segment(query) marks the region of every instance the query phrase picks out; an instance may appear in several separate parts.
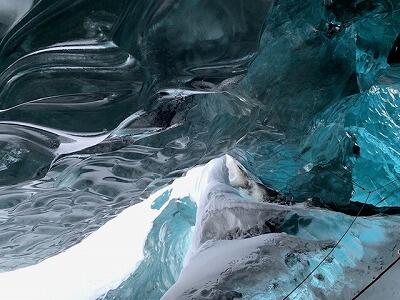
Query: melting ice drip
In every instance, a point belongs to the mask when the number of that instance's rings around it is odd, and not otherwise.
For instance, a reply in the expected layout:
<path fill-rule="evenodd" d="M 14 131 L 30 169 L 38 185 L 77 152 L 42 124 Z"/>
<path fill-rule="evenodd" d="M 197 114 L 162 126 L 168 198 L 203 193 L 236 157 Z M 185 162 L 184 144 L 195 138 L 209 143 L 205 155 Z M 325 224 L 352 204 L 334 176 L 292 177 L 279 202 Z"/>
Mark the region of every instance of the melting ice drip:
<path fill-rule="evenodd" d="M 128 208 L 81 242 L 60 254 L 45 260 L 36 265 L 0 274 L 0 299 L 7 299 L 132 299 L 171 299 L 272 299 L 284 297 L 318 262 L 348 224 L 352 218 L 343 214 L 307 207 L 303 204 L 289 205 L 276 196 L 271 197 L 270 192 L 229 155 L 212 160 L 204 166 L 197 167 L 140 203 Z M 334 298 L 348 296 L 363 284 L 365 275 L 375 263 L 373 259 L 377 254 L 374 247 L 393 241 L 393 236 L 398 230 L 398 224 L 391 219 L 391 223 L 383 217 L 359 219 L 331 260 L 320 268 L 313 278 L 298 290 L 292 299 L 319 298 L 324 295 Z M 353 280 L 346 282 L 336 280 L 347 276 Z M 363 253 L 367 245 L 369 253 Z M 326 227 L 336 227 L 327 231 Z"/>

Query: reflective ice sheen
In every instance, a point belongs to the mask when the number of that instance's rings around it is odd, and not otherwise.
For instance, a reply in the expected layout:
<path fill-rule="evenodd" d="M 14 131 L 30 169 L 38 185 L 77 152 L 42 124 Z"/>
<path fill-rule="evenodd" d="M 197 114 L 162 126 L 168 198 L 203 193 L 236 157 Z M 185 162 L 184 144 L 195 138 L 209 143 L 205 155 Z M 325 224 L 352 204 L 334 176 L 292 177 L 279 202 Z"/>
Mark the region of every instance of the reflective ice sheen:
<path fill-rule="evenodd" d="M 214 191 L 218 194 L 233 188 L 241 201 L 251 201 L 242 214 L 227 213 L 244 228 L 231 228 L 226 232 L 212 231 L 204 241 L 210 248 L 193 247 L 197 231 L 205 227 L 198 217 L 202 210 L 187 190 L 178 197 L 165 195 L 149 228 L 125 228 L 123 235 L 139 231 L 145 240 L 141 262 L 134 267 L 127 264 L 126 274 L 100 292 L 107 299 L 159 299 L 170 287 L 172 295 L 186 295 L 185 284 L 194 290 L 192 297 L 240 297 L 247 299 L 283 298 L 317 264 L 326 251 L 312 245 L 337 240 L 353 219 L 363 202 L 368 201 L 361 215 L 333 255 L 332 261 L 322 265 L 292 298 L 350 298 L 395 257 L 400 193 L 400 65 L 396 45 L 400 27 L 400 3 L 388 0 L 307 0 L 303 1 L 143 0 L 74 0 L 0 1 L 0 270 L 6 272 L 32 266 L 74 248 L 127 208 L 134 208 L 151 194 L 164 188 L 196 166 L 230 155 L 244 168 L 254 185 L 242 186 L 226 182 Z M 194 286 L 192 279 L 200 282 L 201 273 L 212 282 L 217 268 L 208 270 L 196 267 L 196 259 L 202 262 L 236 247 L 250 252 L 261 247 L 269 255 L 253 264 L 233 266 L 218 286 Z M 252 221 L 266 222 L 275 209 L 286 213 L 281 227 L 274 234 Z M 281 243 L 305 250 L 301 256 L 279 251 Z M 220 215 L 216 214 L 208 223 L 218 225 Z M 200 252 L 190 260 L 190 251 L 198 248 Z M 299 240 L 314 240 L 307 248 Z M 284 263 L 270 269 L 271 261 Z M 244 278 L 256 273 L 254 280 L 250 282 Z"/>

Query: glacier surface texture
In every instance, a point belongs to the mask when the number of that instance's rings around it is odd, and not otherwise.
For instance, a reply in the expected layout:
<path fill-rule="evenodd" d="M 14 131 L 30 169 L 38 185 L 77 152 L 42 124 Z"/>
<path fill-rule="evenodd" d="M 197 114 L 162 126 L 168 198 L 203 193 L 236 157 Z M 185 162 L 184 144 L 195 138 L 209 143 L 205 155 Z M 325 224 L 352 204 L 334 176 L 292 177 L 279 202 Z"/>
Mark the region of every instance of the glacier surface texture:
<path fill-rule="evenodd" d="M 0 300 L 75 300 L 282 299 L 352 299 L 399 256 L 400 242 L 400 0 L 0 0 Z M 400 299 L 400 261 L 357 299 Z"/>

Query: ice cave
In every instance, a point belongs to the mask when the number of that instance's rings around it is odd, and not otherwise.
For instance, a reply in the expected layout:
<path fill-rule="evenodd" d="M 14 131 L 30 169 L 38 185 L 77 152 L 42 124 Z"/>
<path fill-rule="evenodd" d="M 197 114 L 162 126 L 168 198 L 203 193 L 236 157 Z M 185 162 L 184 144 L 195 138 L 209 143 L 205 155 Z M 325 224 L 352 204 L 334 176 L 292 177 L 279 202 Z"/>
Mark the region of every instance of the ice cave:
<path fill-rule="evenodd" d="M 400 0 L 0 0 L 0 300 L 323 300 L 400 300 Z"/>

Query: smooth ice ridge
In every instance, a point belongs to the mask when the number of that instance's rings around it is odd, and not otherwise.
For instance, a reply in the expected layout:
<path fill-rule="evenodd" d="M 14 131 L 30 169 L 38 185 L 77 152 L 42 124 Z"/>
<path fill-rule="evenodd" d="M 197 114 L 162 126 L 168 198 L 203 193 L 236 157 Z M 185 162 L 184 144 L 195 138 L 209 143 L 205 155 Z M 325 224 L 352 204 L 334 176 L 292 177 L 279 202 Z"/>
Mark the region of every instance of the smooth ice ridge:
<path fill-rule="evenodd" d="M 167 0 L 0 0 L 0 269 L 4 292 L 43 299 L 41 293 L 48 293 L 52 299 L 104 296 L 105 300 L 127 299 L 200 298 L 282 299 L 308 274 L 346 230 L 365 201 L 360 217 L 330 257 L 292 296 L 301 299 L 350 299 L 397 256 L 400 188 L 400 1 L 388 0 L 230 0 Z M 207 165 L 170 184 L 194 167 Z M 137 204 L 167 185 L 171 185 L 142 204 Z M 381 290 L 394 291 L 388 279 Z M 396 296 L 387 295 L 373 298 L 390 299 Z"/>
<path fill-rule="evenodd" d="M 190 244 L 182 246 L 181 258 L 185 257 L 182 271 L 174 276 L 177 281 L 164 295 L 163 299 L 226 299 L 267 297 L 271 298 L 284 296 L 296 281 L 307 273 L 321 258 L 323 253 L 332 247 L 340 232 L 335 234 L 335 230 L 330 230 L 330 235 L 324 232 L 324 226 L 333 226 L 336 219 L 338 230 L 342 230 L 352 220 L 348 216 L 338 213 L 296 205 L 283 205 L 270 202 L 269 190 L 256 181 L 242 166 L 228 155 L 213 160 L 204 166 L 193 168 L 184 177 L 176 179 L 171 185 L 160 190 L 142 202 L 128 208 L 81 242 L 62 253 L 32 266 L 0 274 L 0 299 L 85 299 L 111 298 L 120 292 L 128 298 L 123 286 L 141 267 L 148 255 L 150 260 L 156 258 L 146 247 L 159 220 L 176 199 L 184 204 L 184 199 L 190 198 L 197 206 L 196 220 Z M 340 260 L 333 259 L 319 271 L 316 277 L 296 294 L 310 299 L 319 297 L 322 288 L 332 288 L 330 294 L 334 299 L 349 294 L 349 288 L 355 288 L 364 281 L 359 278 L 346 286 L 336 282 L 337 278 L 347 275 L 357 276 L 365 266 L 360 265 L 353 274 L 351 269 L 361 262 L 373 265 L 374 245 L 384 245 L 394 237 L 381 229 L 390 223 L 381 216 L 368 219 L 361 219 L 350 234 L 349 238 L 337 251 Z M 164 270 L 161 265 L 146 271 L 151 274 L 168 273 L 174 265 Z M 146 299 L 156 299 L 160 296 L 147 294 Z M 393 222 L 391 231 L 395 232 L 400 228 Z M 369 253 L 364 253 L 364 245 L 370 246 Z M 162 278 L 152 284 L 162 285 Z M 179 238 L 171 236 L 172 243 Z M 188 209 L 187 214 L 195 213 Z M 191 231 L 188 225 L 186 231 Z"/>

